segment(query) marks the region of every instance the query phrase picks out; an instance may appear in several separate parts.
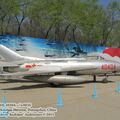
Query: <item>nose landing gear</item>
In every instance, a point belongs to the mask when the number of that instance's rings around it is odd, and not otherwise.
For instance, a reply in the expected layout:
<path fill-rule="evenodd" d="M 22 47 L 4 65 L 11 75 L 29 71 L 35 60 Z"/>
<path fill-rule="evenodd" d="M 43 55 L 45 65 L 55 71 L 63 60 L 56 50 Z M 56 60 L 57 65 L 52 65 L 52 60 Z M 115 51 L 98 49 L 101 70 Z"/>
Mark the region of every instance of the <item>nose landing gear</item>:
<path fill-rule="evenodd" d="M 93 82 L 96 82 L 96 75 L 93 75 Z"/>
<path fill-rule="evenodd" d="M 105 77 L 102 81 L 104 83 L 108 83 L 108 76 L 106 74 Z M 93 75 L 93 82 L 96 82 L 96 75 Z"/>
<path fill-rule="evenodd" d="M 105 77 L 102 81 L 103 83 L 107 83 L 108 81 L 108 76 L 106 74 Z"/>

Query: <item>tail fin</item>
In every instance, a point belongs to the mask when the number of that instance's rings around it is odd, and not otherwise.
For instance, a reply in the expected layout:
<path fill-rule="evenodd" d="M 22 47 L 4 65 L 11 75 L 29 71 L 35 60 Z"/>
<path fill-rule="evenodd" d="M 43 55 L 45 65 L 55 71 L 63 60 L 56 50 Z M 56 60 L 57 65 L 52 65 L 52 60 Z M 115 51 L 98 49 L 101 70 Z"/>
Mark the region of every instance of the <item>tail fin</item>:
<path fill-rule="evenodd" d="M 0 55 L 4 58 L 6 62 L 16 61 L 21 60 L 23 60 L 23 57 L 15 52 L 2 45 L 0 45 Z"/>

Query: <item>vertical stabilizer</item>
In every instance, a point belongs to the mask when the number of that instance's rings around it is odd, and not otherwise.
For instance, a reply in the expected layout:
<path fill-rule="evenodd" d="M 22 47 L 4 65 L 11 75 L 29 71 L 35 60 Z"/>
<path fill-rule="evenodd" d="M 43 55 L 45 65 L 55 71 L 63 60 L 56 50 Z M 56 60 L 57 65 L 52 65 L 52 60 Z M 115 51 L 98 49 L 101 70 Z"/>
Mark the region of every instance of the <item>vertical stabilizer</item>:
<path fill-rule="evenodd" d="M 13 51 L 2 45 L 0 45 L 0 56 L 2 56 L 2 59 L 3 57 L 6 62 L 17 61 L 25 59 L 20 55 Z"/>

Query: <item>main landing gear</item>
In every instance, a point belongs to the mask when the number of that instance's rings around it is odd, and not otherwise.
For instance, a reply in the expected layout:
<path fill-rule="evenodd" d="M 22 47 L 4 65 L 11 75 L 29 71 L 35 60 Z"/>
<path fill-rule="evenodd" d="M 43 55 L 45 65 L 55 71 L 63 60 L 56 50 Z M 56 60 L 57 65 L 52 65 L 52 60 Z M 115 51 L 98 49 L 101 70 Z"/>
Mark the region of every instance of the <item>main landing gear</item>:
<path fill-rule="evenodd" d="M 48 83 L 53 87 L 61 87 L 62 85 L 63 84 L 52 83 Z"/>

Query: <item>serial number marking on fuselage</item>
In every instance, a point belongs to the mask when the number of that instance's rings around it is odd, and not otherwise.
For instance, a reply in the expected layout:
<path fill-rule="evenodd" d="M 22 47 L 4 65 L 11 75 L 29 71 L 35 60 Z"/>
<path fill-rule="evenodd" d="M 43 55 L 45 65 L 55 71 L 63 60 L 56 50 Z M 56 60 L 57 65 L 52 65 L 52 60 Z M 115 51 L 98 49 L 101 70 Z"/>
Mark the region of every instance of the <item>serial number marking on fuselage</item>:
<path fill-rule="evenodd" d="M 115 70 L 116 69 L 116 65 L 114 64 L 103 64 L 101 67 L 102 70 Z"/>

